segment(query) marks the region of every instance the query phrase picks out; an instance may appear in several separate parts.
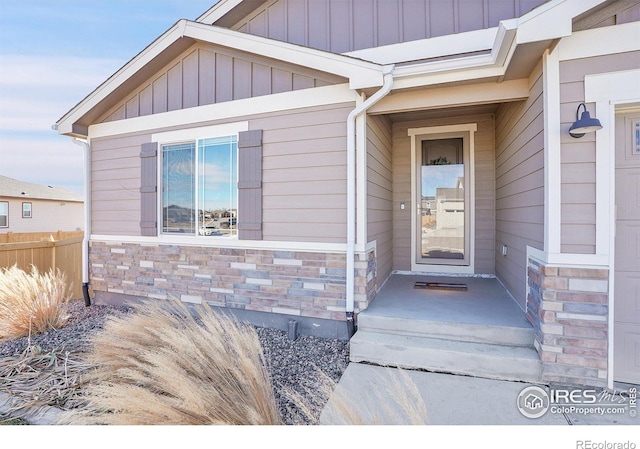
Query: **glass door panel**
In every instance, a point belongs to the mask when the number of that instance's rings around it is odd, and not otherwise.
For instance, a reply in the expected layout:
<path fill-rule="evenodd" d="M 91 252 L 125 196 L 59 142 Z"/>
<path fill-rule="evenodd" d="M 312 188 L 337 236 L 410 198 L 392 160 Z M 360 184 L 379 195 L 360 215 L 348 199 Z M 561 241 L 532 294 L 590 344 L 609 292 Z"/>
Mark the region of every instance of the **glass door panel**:
<path fill-rule="evenodd" d="M 452 138 L 450 139 L 428 140 L 422 141 L 422 148 L 420 174 L 421 180 L 419 258 L 425 263 L 459 264 L 465 260 L 465 170 L 463 158 L 463 138 Z"/>

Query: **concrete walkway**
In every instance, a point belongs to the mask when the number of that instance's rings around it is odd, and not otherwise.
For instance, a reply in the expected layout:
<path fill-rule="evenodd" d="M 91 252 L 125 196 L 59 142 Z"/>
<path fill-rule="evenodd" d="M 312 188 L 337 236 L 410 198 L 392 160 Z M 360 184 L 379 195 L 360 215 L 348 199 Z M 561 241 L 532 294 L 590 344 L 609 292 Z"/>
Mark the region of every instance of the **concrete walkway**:
<path fill-rule="evenodd" d="M 320 424 L 421 424 L 444 425 L 454 424 L 465 425 L 531 425 L 618 424 L 636 425 L 640 424 L 638 417 L 631 417 L 628 411 L 622 415 L 593 415 L 554 413 L 550 410 L 541 417 L 533 419 L 523 416 L 517 406 L 517 398 L 521 391 L 531 384 L 421 371 L 401 370 L 357 363 L 350 363 L 321 416 Z M 358 418 L 345 421 L 339 411 L 345 403 L 347 407 L 355 411 Z M 396 405 L 405 398 L 413 413 L 405 413 L 406 408 Z M 426 408 L 426 413 L 417 406 L 421 402 L 414 399 L 419 395 Z M 417 415 L 418 420 L 412 420 L 409 415 Z M 349 398 L 346 402 L 341 398 Z"/>

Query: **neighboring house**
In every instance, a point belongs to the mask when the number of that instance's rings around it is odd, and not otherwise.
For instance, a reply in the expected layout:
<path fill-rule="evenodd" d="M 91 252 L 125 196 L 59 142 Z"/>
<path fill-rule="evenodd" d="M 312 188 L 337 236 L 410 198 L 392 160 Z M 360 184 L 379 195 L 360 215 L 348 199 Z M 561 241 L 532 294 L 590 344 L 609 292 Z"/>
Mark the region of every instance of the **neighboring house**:
<path fill-rule="evenodd" d="M 79 231 L 83 229 L 84 217 L 83 211 L 84 207 L 82 196 L 60 187 L 28 183 L 0 175 L 0 233 L 34 233 L 64 231 Z"/>
<path fill-rule="evenodd" d="M 222 0 L 194 21 L 180 20 L 58 121 L 58 133 L 86 141 L 90 152 L 90 282 L 97 300 L 108 301 L 132 297 L 166 298 L 173 295 L 187 302 L 207 302 L 257 316 L 311 321 L 342 336 L 351 331 L 354 315 L 367 308 L 391 273 L 444 273 L 463 276 L 496 276 L 508 290 L 536 329 L 536 344 L 547 380 L 603 385 L 617 380 L 638 381 L 640 255 L 640 7 L 638 1 L 571 0 L 391 1 Z M 423 228 L 434 224 L 417 210 L 424 201 L 437 201 L 435 188 L 451 188 L 457 185 L 422 186 L 422 167 L 462 181 L 462 236 L 455 257 L 423 245 Z M 568 134 L 578 111 L 587 110 L 601 121 L 603 129 L 576 139 Z M 212 216 L 225 211 L 238 218 L 205 234 Z M 431 157 L 432 141 L 449 147 L 447 157 Z M 446 171 L 453 164 L 462 167 L 454 176 Z"/>

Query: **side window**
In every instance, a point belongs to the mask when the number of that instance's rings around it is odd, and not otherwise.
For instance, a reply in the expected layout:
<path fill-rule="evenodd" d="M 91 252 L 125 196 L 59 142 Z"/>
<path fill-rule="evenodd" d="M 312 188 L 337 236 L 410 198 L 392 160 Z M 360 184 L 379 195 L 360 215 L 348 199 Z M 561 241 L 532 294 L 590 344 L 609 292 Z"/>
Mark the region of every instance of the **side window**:
<path fill-rule="evenodd" d="M 32 203 L 30 202 L 26 202 L 22 203 L 22 217 L 25 218 L 31 218 L 32 216 Z"/>
<path fill-rule="evenodd" d="M 8 227 L 9 225 L 9 213 L 8 202 L 0 202 L 0 227 Z"/>
<path fill-rule="evenodd" d="M 237 181 L 238 161 L 236 136 L 200 139 L 190 142 L 162 145 L 161 150 L 162 164 L 161 184 L 162 188 L 161 197 L 162 233 L 206 236 L 231 237 L 237 235 L 237 214 L 238 204 Z"/>

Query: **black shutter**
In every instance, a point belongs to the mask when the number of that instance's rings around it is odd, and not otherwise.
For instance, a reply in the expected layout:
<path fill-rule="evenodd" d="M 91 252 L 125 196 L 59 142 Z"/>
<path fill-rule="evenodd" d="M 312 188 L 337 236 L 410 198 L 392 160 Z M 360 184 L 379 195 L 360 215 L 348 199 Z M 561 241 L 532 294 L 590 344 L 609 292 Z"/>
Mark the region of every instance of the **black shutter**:
<path fill-rule="evenodd" d="M 239 193 L 238 202 L 238 237 L 242 240 L 262 240 L 262 130 L 251 130 L 239 133 L 238 142 L 238 189 Z"/>
<path fill-rule="evenodd" d="M 140 156 L 141 160 L 141 218 L 140 227 L 142 236 L 158 236 L 157 215 L 157 206 L 158 202 L 157 191 L 157 168 L 158 146 L 158 142 L 142 143 Z"/>

